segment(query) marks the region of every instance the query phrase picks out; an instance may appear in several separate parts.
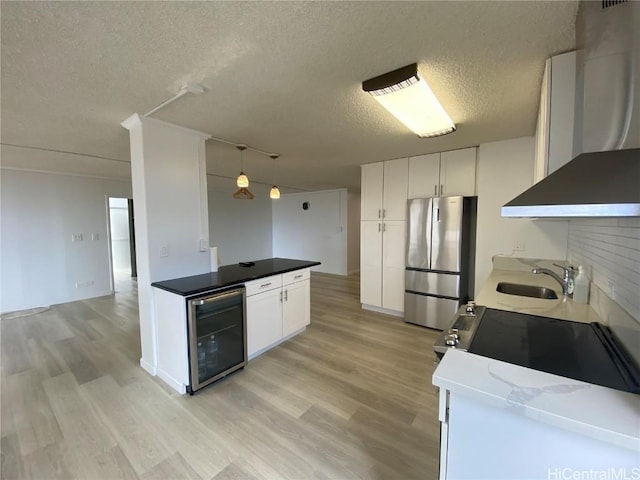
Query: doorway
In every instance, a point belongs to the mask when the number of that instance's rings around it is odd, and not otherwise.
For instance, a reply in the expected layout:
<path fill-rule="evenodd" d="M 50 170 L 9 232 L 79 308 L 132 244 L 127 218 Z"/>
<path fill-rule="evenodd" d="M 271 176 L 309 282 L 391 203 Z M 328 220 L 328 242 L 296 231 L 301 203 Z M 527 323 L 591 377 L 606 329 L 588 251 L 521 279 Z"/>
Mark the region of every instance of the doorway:
<path fill-rule="evenodd" d="M 133 200 L 128 198 L 114 197 L 108 197 L 109 225 L 109 238 L 111 257 L 111 266 L 113 282 L 113 290 L 120 290 L 125 286 L 129 286 L 132 284 L 131 280 L 137 278 L 137 272 L 135 250 L 135 238 L 133 208 Z"/>

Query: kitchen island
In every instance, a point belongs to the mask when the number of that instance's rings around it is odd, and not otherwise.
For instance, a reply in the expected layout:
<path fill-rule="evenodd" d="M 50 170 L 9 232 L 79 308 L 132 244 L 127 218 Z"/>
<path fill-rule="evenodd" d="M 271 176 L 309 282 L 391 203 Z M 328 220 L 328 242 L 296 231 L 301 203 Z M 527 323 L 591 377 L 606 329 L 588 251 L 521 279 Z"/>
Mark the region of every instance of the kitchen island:
<path fill-rule="evenodd" d="M 199 357 L 200 353 L 196 341 L 196 311 L 211 305 L 203 321 L 210 324 L 214 315 L 230 315 L 221 310 L 215 313 L 214 301 L 233 294 L 238 298 L 238 304 L 234 330 L 238 330 L 235 342 L 240 357 L 234 369 L 241 368 L 246 362 L 282 342 L 302 332 L 310 322 L 310 269 L 320 262 L 278 258 L 270 258 L 242 264 L 222 266 L 215 272 L 156 282 L 152 283 L 155 314 L 157 367 L 157 375 L 179 393 L 192 392 L 203 385 L 196 372 L 200 372 Z M 215 345 L 216 356 L 221 355 L 220 345 Z M 217 333 L 212 330 L 207 336 L 215 342 L 211 333 Z M 224 372 L 215 377 L 224 376 Z"/>
<path fill-rule="evenodd" d="M 441 422 L 441 446 L 440 479 L 477 478 L 505 479 L 594 478 L 633 478 L 640 475 L 640 396 L 635 394 L 544 372 L 463 351 L 449 349 L 433 374 L 433 384 L 439 387 L 439 418 Z M 562 296 L 559 284 L 549 276 L 531 274 L 531 268 L 550 267 L 553 261 L 497 258 L 494 262 L 494 269 L 476 298 L 477 303 L 491 308 L 579 322 L 601 322 L 599 315 L 588 305 L 574 303 L 571 298 Z M 559 292 L 558 299 L 539 299 L 501 293 L 496 290 L 499 281 L 547 287 Z"/>

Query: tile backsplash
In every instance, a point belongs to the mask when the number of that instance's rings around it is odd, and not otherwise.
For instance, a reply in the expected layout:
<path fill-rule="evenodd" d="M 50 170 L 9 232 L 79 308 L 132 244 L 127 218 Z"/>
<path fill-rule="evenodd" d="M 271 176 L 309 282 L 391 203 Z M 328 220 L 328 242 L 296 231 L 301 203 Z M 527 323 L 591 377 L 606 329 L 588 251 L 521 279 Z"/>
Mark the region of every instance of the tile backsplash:
<path fill-rule="evenodd" d="M 591 281 L 605 294 L 640 324 L 640 217 L 631 218 L 603 218 L 573 219 L 569 221 L 568 244 L 568 259 L 574 266 L 583 265 Z"/>

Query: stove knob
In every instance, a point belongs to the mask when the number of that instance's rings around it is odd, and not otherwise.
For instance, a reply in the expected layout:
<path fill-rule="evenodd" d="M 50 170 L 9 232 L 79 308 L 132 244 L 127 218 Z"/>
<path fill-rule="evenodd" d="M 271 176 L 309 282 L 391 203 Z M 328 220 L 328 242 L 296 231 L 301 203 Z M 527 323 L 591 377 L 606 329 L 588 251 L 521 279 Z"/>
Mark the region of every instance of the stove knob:
<path fill-rule="evenodd" d="M 466 308 L 465 309 L 467 314 L 474 315 L 475 315 L 475 313 L 476 307 L 475 302 L 471 301 L 466 304 Z"/>
<path fill-rule="evenodd" d="M 458 343 L 458 339 L 456 336 L 452 335 L 446 335 L 444 340 L 446 345 L 450 347 L 455 347 Z"/>
<path fill-rule="evenodd" d="M 447 330 L 448 337 L 449 336 L 456 338 L 454 339 L 459 339 L 459 330 L 454 328 Z"/>

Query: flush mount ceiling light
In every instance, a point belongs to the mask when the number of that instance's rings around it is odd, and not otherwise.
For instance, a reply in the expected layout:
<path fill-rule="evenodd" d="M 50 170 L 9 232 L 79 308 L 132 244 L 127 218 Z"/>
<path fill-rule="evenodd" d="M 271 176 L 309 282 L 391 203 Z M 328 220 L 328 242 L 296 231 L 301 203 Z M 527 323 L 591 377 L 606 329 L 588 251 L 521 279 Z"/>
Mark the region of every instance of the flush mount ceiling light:
<path fill-rule="evenodd" d="M 247 149 L 247 145 L 236 145 L 236 147 L 240 152 L 241 167 L 241 171 L 237 179 L 237 185 L 239 188 L 233 195 L 234 198 L 239 199 L 253 199 L 254 195 L 248 190 L 249 182 L 248 177 L 244 174 L 243 169 L 243 151 Z"/>
<path fill-rule="evenodd" d="M 276 154 L 270 154 L 269 156 L 273 161 L 273 166 L 274 184 L 271 189 L 269 195 L 271 199 L 279 199 L 280 197 L 280 192 L 279 188 L 275 184 L 275 160 L 280 156 Z"/>
<path fill-rule="evenodd" d="M 424 79 L 418 77 L 417 64 L 415 63 L 365 81 L 362 85 L 363 90 L 370 94 L 385 108 L 406 126 L 420 137 L 426 138 L 448 134 L 456 130 L 455 125 L 437 99 Z"/>

